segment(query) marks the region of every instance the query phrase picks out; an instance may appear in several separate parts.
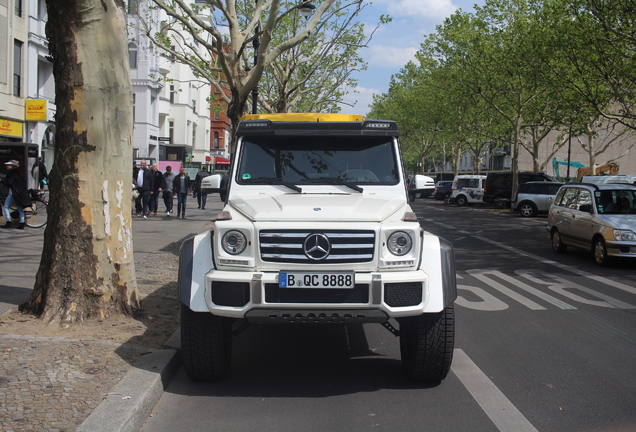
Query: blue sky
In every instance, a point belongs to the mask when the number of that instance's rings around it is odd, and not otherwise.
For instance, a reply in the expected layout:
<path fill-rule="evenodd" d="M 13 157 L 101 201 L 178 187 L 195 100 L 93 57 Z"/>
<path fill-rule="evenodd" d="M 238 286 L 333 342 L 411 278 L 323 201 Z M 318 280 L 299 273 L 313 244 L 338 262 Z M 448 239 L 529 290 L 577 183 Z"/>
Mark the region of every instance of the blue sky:
<path fill-rule="evenodd" d="M 354 108 L 343 106 L 341 112 L 346 113 L 367 115 L 368 106 L 372 101 L 372 95 L 385 93 L 388 89 L 390 77 L 395 74 L 410 60 L 414 60 L 414 55 L 418 50 L 425 36 L 435 32 L 435 27 L 458 9 L 470 12 L 474 11 L 474 4 L 483 5 L 485 0 L 372 0 L 372 4 L 367 6 L 359 17 L 359 21 L 364 22 L 369 30 L 374 28 L 382 14 L 393 17 L 393 22 L 382 26 L 376 31 L 368 48 L 361 49 L 360 53 L 368 65 L 368 69 L 354 75 L 358 82 L 357 93 L 350 92 L 345 98 L 345 102 L 352 103 L 357 101 Z"/>

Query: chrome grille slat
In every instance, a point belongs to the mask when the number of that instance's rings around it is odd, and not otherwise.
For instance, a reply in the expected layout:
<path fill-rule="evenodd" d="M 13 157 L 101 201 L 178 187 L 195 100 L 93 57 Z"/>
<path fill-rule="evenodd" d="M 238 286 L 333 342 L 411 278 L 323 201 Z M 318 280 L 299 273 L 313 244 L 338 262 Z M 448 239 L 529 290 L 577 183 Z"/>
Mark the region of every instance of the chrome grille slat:
<path fill-rule="evenodd" d="M 375 231 L 357 231 L 349 232 L 343 231 L 295 230 L 264 230 L 259 233 L 259 244 L 261 259 L 267 262 L 296 263 L 309 263 L 313 264 L 328 263 L 343 263 L 368 262 L 373 260 L 375 247 Z M 320 260 L 311 259 L 306 256 L 303 247 L 306 238 L 313 234 L 323 234 L 328 238 L 331 247 L 329 255 L 325 258 Z"/>
<path fill-rule="evenodd" d="M 371 254 L 357 254 L 355 255 L 345 255 L 329 256 L 324 259 L 324 261 L 343 259 L 372 259 L 373 255 Z M 269 258 L 274 259 L 278 258 L 283 259 L 299 259 L 300 255 L 284 254 L 261 254 L 262 258 Z M 316 263 L 316 260 L 311 262 Z M 304 258 L 304 254 L 301 256 Z"/>

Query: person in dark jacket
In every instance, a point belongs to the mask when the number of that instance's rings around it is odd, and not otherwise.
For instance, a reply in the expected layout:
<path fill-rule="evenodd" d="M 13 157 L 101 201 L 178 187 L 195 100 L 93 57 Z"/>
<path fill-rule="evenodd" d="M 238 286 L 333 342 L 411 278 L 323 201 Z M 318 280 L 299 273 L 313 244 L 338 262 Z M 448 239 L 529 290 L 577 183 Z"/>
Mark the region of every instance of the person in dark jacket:
<path fill-rule="evenodd" d="M 146 161 L 141 161 L 140 167 L 136 179 L 137 189 L 139 192 L 138 202 L 139 202 L 142 212 L 138 212 L 138 216 L 143 216 L 144 220 L 148 217 L 150 198 L 154 191 L 154 179 L 151 170 L 147 168 L 147 164 Z"/>
<path fill-rule="evenodd" d="M 151 172 L 153 176 L 153 186 L 154 188 L 150 198 L 149 209 L 149 214 L 157 215 L 160 193 L 162 190 L 163 175 L 161 171 L 159 171 L 157 163 L 153 163 L 151 166 Z"/>
<path fill-rule="evenodd" d="M 9 207 L 15 202 L 19 217 L 19 224 L 18 229 L 24 229 L 25 223 L 25 216 L 23 207 L 29 207 L 31 204 L 31 200 L 27 189 L 26 184 L 19 171 L 19 162 L 15 160 L 10 161 L 5 163 L 7 170 L 6 180 L 5 181 L 9 187 L 8 197 L 6 197 L 3 209 L 6 221 L 4 228 L 11 228 L 11 217 Z"/>
<path fill-rule="evenodd" d="M 37 161 L 33 165 L 31 168 L 31 175 L 37 183 L 39 189 L 44 189 L 45 181 L 50 174 L 46 171 L 46 166 L 42 161 L 42 157 L 40 156 Z"/>
<path fill-rule="evenodd" d="M 204 209 L 207 201 L 207 193 L 201 193 L 201 185 L 203 178 L 211 175 L 207 170 L 207 166 L 203 166 L 201 170 L 196 175 L 193 188 L 193 191 L 196 192 L 197 200 L 199 209 Z"/>
<path fill-rule="evenodd" d="M 45 181 L 48 177 L 48 173 L 45 165 L 42 159 L 42 157 L 38 157 L 38 161 L 33 164 L 31 171 L 32 176 L 36 181 L 39 189 L 44 189 Z"/>
<path fill-rule="evenodd" d="M 171 166 L 167 166 L 163 178 L 162 187 L 164 203 L 166 207 L 166 215 L 169 217 L 173 211 L 173 186 L 176 175 L 172 170 Z"/>
<path fill-rule="evenodd" d="M 189 176 L 185 173 L 185 168 L 182 166 L 179 171 L 179 174 L 174 178 L 173 187 L 173 191 L 177 196 L 177 200 L 178 204 L 177 209 L 177 218 L 186 218 L 186 204 L 187 198 L 191 185 L 191 180 Z"/>

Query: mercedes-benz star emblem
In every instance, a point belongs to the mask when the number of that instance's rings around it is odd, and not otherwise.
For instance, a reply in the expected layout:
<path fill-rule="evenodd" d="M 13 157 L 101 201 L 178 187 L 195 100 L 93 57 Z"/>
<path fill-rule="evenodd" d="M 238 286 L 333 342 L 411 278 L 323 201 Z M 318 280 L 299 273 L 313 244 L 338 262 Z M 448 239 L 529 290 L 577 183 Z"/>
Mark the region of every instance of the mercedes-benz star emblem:
<path fill-rule="evenodd" d="M 316 260 L 323 260 L 329 255 L 331 246 L 328 238 L 325 234 L 311 234 L 306 237 L 304 244 L 304 250 L 305 254 L 309 259 Z"/>

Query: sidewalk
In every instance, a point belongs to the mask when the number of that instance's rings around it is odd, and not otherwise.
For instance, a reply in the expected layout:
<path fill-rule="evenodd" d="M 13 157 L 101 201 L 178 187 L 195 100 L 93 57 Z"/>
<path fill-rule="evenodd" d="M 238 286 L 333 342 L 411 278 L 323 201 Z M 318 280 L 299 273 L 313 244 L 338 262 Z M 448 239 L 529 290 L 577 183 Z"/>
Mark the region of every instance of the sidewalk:
<path fill-rule="evenodd" d="M 0 430 L 5 431 L 137 431 L 143 423 L 178 367 L 177 347 L 181 344 L 176 333 L 163 349 L 155 350 L 97 339 L 11 335 L 0 332 Z M 15 309 L 29 298 L 39 265 L 44 229 L 26 229 L 22 231 L 14 229 L 0 231 L 0 317 Z M 135 262 L 151 260 L 153 254 L 194 234 L 202 232 L 222 207 L 218 195 L 209 195 L 205 211 L 197 208 L 196 201 L 189 197 L 187 219 L 167 218 L 163 212 L 147 219 L 133 217 L 132 225 Z M 159 212 L 164 207 L 161 202 Z"/>

